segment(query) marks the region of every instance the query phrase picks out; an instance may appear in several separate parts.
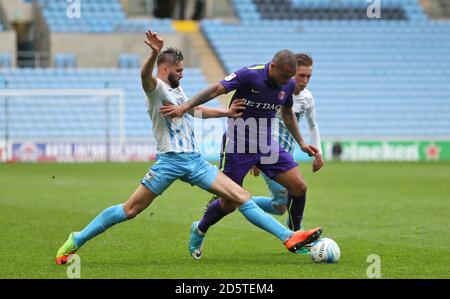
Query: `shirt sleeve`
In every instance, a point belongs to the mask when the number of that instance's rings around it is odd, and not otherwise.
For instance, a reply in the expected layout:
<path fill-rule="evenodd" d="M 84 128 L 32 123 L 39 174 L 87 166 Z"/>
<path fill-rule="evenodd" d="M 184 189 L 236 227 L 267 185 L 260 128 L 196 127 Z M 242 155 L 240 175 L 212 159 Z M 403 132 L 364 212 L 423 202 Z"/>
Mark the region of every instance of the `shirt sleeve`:
<path fill-rule="evenodd" d="M 305 115 L 307 120 L 309 131 L 313 146 L 314 146 L 318 149 L 320 154 L 322 155 L 321 142 L 321 140 L 319 128 L 316 118 L 315 105 L 313 105 L 308 109 L 306 110 Z"/>
<path fill-rule="evenodd" d="M 146 98 L 147 107 L 150 107 L 154 105 L 160 105 L 164 102 L 166 102 L 171 103 L 166 100 L 168 98 L 165 94 L 165 89 L 163 83 L 158 77 L 156 87 L 150 92 L 145 92 L 145 93 L 147 97 Z"/>
<path fill-rule="evenodd" d="M 235 90 L 243 86 L 247 83 L 249 76 L 250 70 L 249 72 L 248 68 L 244 67 L 230 74 L 220 81 L 220 82 L 225 88 L 227 93 L 233 90 Z"/>
<path fill-rule="evenodd" d="M 150 92 L 145 92 L 145 93 L 149 99 L 153 100 L 157 99 L 161 99 L 161 98 L 163 94 L 163 86 L 160 81 L 161 81 L 158 77 L 157 82 L 157 83 L 154 89 Z"/>

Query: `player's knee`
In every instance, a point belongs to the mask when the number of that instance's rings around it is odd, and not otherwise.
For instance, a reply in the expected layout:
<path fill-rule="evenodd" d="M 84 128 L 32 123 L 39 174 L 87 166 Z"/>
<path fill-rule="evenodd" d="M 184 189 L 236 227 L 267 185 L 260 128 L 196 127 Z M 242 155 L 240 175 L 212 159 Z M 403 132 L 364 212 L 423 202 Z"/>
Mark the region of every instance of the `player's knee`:
<path fill-rule="evenodd" d="M 299 180 L 299 181 L 292 184 L 289 189 L 289 193 L 296 197 L 305 195 L 307 191 L 307 185 L 305 181 L 301 180 Z"/>
<path fill-rule="evenodd" d="M 242 203 L 250 199 L 251 198 L 251 194 L 246 190 L 245 189 L 241 189 L 238 193 L 237 196 L 237 200 L 238 198 L 239 203 Z"/>
<path fill-rule="evenodd" d="M 140 212 L 140 211 L 137 207 L 133 206 L 124 205 L 124 211 L 128 219 L 132 219 L 136 217 Z"/>
<path fill-rule="evenodd" d="M 251 198 L 251 194 L 249 192 L 242 188 L 235 188 L 225 196 L 221 198 L 220 203 L 221 207 L 226 210 L 233 210 Z"/>
<path fill-rule="evenodd" d="M 226 198 L 221 198 L 220 201 L 220 205 L 222 209 L 228 213 L 230 213 L 234 211 L 237 207 L 237 205 L 235 201 L 224 199 Z"/>
<path fill-rule="evenodd" d="M 307 186 L 306 182 L 302 181 L 301 188 L 302 193 L 305 194 L 306 194 L 307 190 Z"/>

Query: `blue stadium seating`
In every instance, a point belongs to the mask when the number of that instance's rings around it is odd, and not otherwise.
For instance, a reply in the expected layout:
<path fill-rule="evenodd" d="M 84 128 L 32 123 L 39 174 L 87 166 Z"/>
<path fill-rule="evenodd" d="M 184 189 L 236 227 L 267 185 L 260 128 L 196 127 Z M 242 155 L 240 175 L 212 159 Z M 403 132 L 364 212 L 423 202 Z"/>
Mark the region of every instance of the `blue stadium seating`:
<path fill-rule="evenodd" d="M 54 60 L 54 64 L 56 68 L 75 68 L 77 64 L 76 61 L 76 57 L 74 54 L 70 53 L 56 53 L 55 56 Z"/>
<path fill-rule="evenodd" d="M 111 125 L 111 136 L 118 137 L 118 103 L 113 103 L 108 106 L 109 114 L 105 113 L 105 100 L 101 97 L 74 97 L 60 95 L 55 102 L 55 97 L 14 97 L 9 100 L 9 135 L 14 138 L 37 137 L 41 138 L 52 137 L 95 137 L 100 138 L 105 136 L 105 122 L 109 121 Z M 127 138 L 139 137 L 147 138 L 152 135 L 151 126 L 140 81 L 140 69 L 135 68 L 121 69 L 44 69 L 40 68 L 30 69 L 12 69 L 0 69 L 0 89 L 4 88 L 25 90 L 36 89 L 119 89 L 125 91 L 125 130 Z M 200 69 L 186 67 L 182 81 L 182 85 L 186 94 L 191 97 L 200 90 L 206 87 L 207 83 Z M 3 118 L 4 98 L 0 96 L 0 114 Z M 4 122 L 0 120 L 0 136 L 4 136 Z M 215 107 L 220 106 L 216 101 L 212 101 L 208 106 Z M 75 105 L 79 101 L 84 101 L 89 105 Z M 95 101 L 90 101 L 91 98 L 100 99 Z"/>
<path fill-rule="evenodd" d="M 118 62 L 118 67 L 121 68 L 138 68 L 140 65 L 139 56 L 136 54 L 131 54 L 123 53 L 119 55 Z"/>
<path fill-rule="evenodd" d="M 6 68 L 11 67 L 12 63 L 11 55 L 8 53 L 0 53 L 0 68 Z"/>
<path fill-rule="evenodd" d="M 229 24 L 216 20 L 204 20 L 200 26 L 228 73 L 247 65 L 268 62 L 278 50 L 286 48 L 296 52 L 309 52 L 315 60 L 313 76 L 309 87 L 317 100 L 317 115 L 322 135 L 327 138 L 362 137 L 396 137 L 413 136 L 417 137 L 450 136 L 450 50 L 450 22 L 429 20 L 416 0 L 382 0 L 382 9 L 396 7 L 404 10 L 406 18 L 388 19 L 383 18 L 374 20 L 345 18 L 335 19 L 293 19 L 279 13 L 279 19 L 267 19 L 260 11 L 261 5 L 269 5 L 275 1 L 255 0 L 233 0 L 235 10 L 240 19 L 239 24 Z M 338 1 L 328 0 L 284 0 L 275 2 L 302 9 L 324 9 L 340 7 L 361 7 L 361 3 L 368 6 L 367 1 L 347 0 Z M 303 122 L 301 131 L 308 132 Z M 278 11 L 283 8 L 271 8 Z"/>
<path fill-rule="evenodd" d="M 80 18 L 69 18 L 67 12 L 70 5 L 66 0 L 37 0 L 42 9 L 43 14 L 52 32 L 70 32 L 103 33 L 126 32 L 137 32 L 141 33 L 151 28 L 160 33 L 168 33 L 175 32 L 171 20 L 167 19 L 138 20 L 132 19 L 128 19 L 119 0 L 84 0 L 80 1 Z M 27 2 L 32 2 L 29 0 L 24 0 Z"/>
<path fill-rule="evenodd" d="M 371 3 L 367 1 L 355 0 L 341 0 L 337 1 L 331 0 L 251 0 L 256 7 L 257 11 L 261 14 L 262 19 L 322 19 L 326 20 L 335 19 L 363 19 L 367 18 L 367 9 Z M 384 19 L 394 19 L 399 20 L 403 19 L 424 20 L 426 19 L 425 13 L 421 10 L 416 0 L 382 0 L 382 14 Z M 247 2 L 250 0 L 246 0 L 242 2 Z"/>
<path fill-rule="evenodd" d="M 301 16 L 307 19 L 322 19 L 326 20 L 335 19 L 357 19 L 358 9 L 363 15 L 370 3 L 364 0 L 263 0 L 232 0 L 233 6 L 242 23 L 251 22 L 264 19 L 296 19 L 301 11 L 306 12 Z M 421 8 L 417 0 L 382 0 L 382 14 L 384 17 L 391 16 L 395 19 L 395 16 L 401 17 L 404 13 L 408 19 L 418 21 L 424 21 L 428 18 Z"/>
<path fill-rule="evenodd" d="M 344 10 L 336 17 L 326 13 L 326 9 L 342 7 L 360 9 L 369 4 L 363 0 L 298 0 L 278 1 L 279 7 L 268 5 L 274 1 L 252 0 L 232 0 L 233 5 L 240 20 L 240 24 L 228 24 L 218 20 L 202 20 L 201 28 L 227 71 L 231 72 L 246 65 L 268 62 L 276 51 L 285 48 L 298 52 L 310 52 L 315 60 L 313 77 L 309 86 L 317 101 L 317 115 L 322 135 L 326 139 L 353 137 L 358 138 L 419 137 L 450 136 L 450 41 L 450 22 L 429 20 L 416 0 L 382 0 L 382 8 L 400 9 L 404 14 L 393 14 L 389 17 L 375 20 L 357 18 L 352 14 L 346 15 Z M 139 81 L 138 71 L 124 62 L 123 69 L 90 69 L 16 70 L 0 70 L 0 89 L 8 82 L 8 88 L 120 88 L 126 91 L 127 136 L 149 136 L 149 125 Z M 171 20 L 129 20 L 114 7 L 108 14 L 120 14 L 120 23 L 107 18 L 103 21 L 96 21 L 100 11 L 109 10 L 108 0 L 96 1 L 86 6 L 88 18 L 81 22 L 65 18 L 66 1 L 49 1 L 50 5 L 45 6 L 44 1 L 40 0 L 53 31 L 117 32 L 140 32 L 159 23 L 163 26 L 155 31 L 173 30 Z M 80 120 L 88 119 L 87 127 L 96 128 L 89 132 L 83 127 L 77 127 L 75 122 L 66 124 L 74 132 L 103 136 L 102 119 L 95 120 L 94 113 L 84 111 L 75 113 Z M 187 69 L 183 82 L 186 93 L 191 96 L 207 84 L 199 69 Z M 317 18 L 296 19 L 294 14 L 284 14 L 286 7 L 301 10 L 313 10 Z M 26 129 L 18 124 L 13 133 L 40 135 L 41 131 L 33 129 L 33 122 L 25 119 Z M 277 19 L 268 19 L 260 8 L 265 5 L 264 9 L 277 11 Z M 303 121 L 301 129 L 304 133 L 308 131 Z M 58 128 L 53 128 L 52 134 L 60 134 Z M 101 104 L 92 110 L 105 108 Z M 46 115 L 46 109 L 42 108 L 42 114 Z"/>
<path fill-rule="evenodd" d="M 175 29 L 172 24 L 172 19 L 154 19 L 150 20 L 140 19 L 127 19 L 116 27 L 116 32 L 141 33 L 147 31 L 150 27 L 154 32 L 165 33 L 174 33 Z"/>

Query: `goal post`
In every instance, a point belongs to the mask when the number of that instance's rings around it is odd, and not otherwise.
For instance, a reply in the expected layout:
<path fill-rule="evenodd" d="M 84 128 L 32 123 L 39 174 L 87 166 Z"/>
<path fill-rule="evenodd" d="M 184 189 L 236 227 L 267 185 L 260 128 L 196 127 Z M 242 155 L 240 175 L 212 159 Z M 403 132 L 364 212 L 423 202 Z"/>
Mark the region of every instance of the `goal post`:
<path fill-rule="evenodd" d="M 66 161 L 122 161 L 126 136 L 125 127 L 125 98 L 124 91 L 119 89 L 33 89 L 29 90 L 19 89 L 5 89 L 0 91 L 0 139 L 3 139 L 3 148 L 0 152 L 0 161 L 9 161 L 13 160 L 32 161 L 43 159 Z M 97 154 L 75 155 L 75 144 L 103 144 Z M 52 148 L 60 147 L 55 156 L 39 153 L 48 146 L 47 153 Z"/>

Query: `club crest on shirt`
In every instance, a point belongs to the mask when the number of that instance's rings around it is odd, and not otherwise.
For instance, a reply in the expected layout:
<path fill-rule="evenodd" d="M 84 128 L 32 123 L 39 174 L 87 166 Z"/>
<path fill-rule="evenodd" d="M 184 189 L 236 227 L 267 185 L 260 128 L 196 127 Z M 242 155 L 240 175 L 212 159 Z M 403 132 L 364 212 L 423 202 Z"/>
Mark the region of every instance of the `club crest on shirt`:
<path fill-rule="evenodd" d="M 299 118 L 302 118 L 304 116 L 306 109 L 305 105 L 300 105 L 299 114 Z"/>
<path fill-rule="evenodd" d="M 286 93 L 284 91 L 280 91 L 278 95 L 278 99 L 281 100 L 283 100 L 285 97 Z"/>
<path fill-rule="evenodd" d="M 236 74 L 234 73 L 232 73 L 230 74 L 223 79 L 226 81 L 230 81 L 236 77 Z"/>
<path fill-rule="evenodd" d="M 299 113 L 303 114 L 305 111 L 305 105 L 300 105 Z"/>

